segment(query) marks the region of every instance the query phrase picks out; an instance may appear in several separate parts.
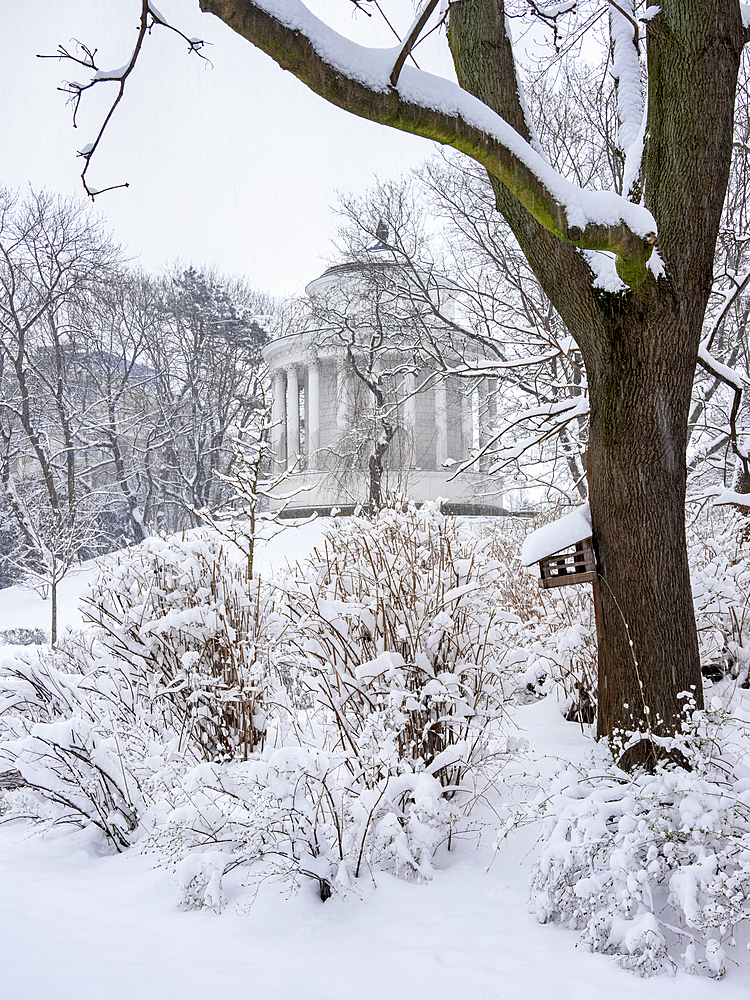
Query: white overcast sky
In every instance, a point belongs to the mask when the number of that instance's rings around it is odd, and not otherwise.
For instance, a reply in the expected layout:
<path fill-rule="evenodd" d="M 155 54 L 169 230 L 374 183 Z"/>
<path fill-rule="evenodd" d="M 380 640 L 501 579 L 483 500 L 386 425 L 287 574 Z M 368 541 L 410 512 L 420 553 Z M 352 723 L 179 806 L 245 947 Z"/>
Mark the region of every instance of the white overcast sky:
<path fill-rule="evenodd" d="M 432 154 L 432 143 L 358 119 L 326 104 L 212 15 L 200 13 L 197 0 L 159 0 L 159 10 L 189 36 L 206 38 L 212 68 L 187 52 L 183 40 L 161 28 L 154 32 L 88 177 L 94 187 L 128 180 L 130 188 L 102 195 L 95 204 L 133 260 L 154 273 L 178 259 L 184 264 L 215 265 L 224 273 L 244 276 L 256 288 L 276 294 L 296 293 L 323 270 L 339 223 L 331 210 L 337 191 L 362 195 L 378 178 L 397 178 Z M 104 107 L 103 94 L 85 97 L 76 131 L 59 85 L 63 79 L 84 79 L 72 64 L 35 58 L 77 38 L 98 52 L 99 65 L 108 70 L 126 63 L 141 13 L 139 0 L 0 0 L 4 33 L 0 78 L 1 97 L 0 184 L 23 191 L 30 186 L 68 195 L 80 194 L 80 162 L 75 152 L 94 139 Z M 348 34 L 364 42 L 373 22 L 361 16 L 353 23 L 348 0 L 315 0 L 316 13 L 333 13 Z M 396 41 L 381 29 L 376 44 L 391 45 Z M 398 4 L 407 17 L 413 9 L 411 0 Z"/>

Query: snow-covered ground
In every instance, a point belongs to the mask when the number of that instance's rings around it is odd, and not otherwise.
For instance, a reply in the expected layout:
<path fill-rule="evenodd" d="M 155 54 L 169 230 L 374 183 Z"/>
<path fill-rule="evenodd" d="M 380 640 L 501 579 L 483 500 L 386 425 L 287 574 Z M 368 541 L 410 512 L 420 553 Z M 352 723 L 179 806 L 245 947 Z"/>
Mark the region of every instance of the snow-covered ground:
<path fill-rule="evenodd" d="M 293 895 L 281 884 L 236 885 L 223 913 L 181 910 L 174 874 L 148 853 L 103 854 L 89 834 L 57 828 L 41 836 L 22 821 L 0 825 L 0 996 L 5 1000 L 95 1000 L 220 997 L 229 1000 L 254 996 L 277 1000 L 371 1000 L 394 996 L 423 1000 L 518 1000 L 602 1000 L 695 1000 L 715 996 L 735 1000 L 750 996 L 750 967 L 730 965 L 721 983 L 684 974 L 641 979 L 619 968 L 613 959 L 576 948 L 578 933 L 550 925 L 541 926 L 527 908 L 527 884 L 536 835 L 532 827 L 513 833 L 497 852 L 474 850 L 471 843 L 459 844 L 429 884 L 417 885 L 386 875 L 360 880 L 360 896 L 321 902 L 310 883 Z M 585 744 L 579 727 L 563 721 L 555 705 L 548 699 L 516 710 L 515 724 L 537 753 L 576 758 Z M 32 593 L 13 588 L 0 592 L 0 629 L 22 626 L 48 628 L 48 605 Z M 259 552 L 259 570 L 301 555 L 319 540 L 322 523 L 287 529 Z M 77 595 L 96 572 L 91 568 L 61 584 L 61 622 L 78 626 Z"/>

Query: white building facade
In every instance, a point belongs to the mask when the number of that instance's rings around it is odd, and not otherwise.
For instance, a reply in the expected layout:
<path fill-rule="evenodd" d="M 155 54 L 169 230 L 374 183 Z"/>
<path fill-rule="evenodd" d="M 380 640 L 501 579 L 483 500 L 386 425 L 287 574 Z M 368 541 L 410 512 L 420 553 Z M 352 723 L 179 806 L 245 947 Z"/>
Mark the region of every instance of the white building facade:
<path fill-rule="evenodd" d="M 276 474 L 287 473 L 277 492 L 280 497 L 293 495 L 292 509 L 346 507 L 370 501 L 368 464 L 386 425 L 392 434 L 382 459 L 382 495 L 401 495 L 417 502 L 444 498 L 457 508 L 481 506 L 481 485 L 487 474 L 476 467 L 459 471 L 462 465 L 482 448 L 481 427 L 489 426 L 492 380 L 448 375 L 426 362 L 419 362 L 394 345 L 380 344 L 370 378 L 377 378 L 384 404 L 377 408 L 375 396 L 361 376 L 366 348 L 351 342 L 347 343 L 323 326 L 271 341 L 262 352 L 273 379 L 272 440 Z M 357 267 L 348 265 L 329 269 L 305 289 L 310 297 L 330 295 L 358 280 Z M 366 342 L 366 322 L 357 337 Z"/>

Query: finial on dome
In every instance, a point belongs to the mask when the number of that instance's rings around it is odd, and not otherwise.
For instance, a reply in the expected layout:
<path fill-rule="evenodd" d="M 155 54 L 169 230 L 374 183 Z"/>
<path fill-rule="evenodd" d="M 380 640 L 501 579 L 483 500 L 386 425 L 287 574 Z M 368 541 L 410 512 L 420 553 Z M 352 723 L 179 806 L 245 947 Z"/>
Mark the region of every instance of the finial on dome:
<path fill-rule="evenodd" d="M 378 223 L 375 235 L 378 242 L 376 249 L 387 249 L 387 241 L 389 233 L 389 228 L 386 222 L 381 218 Z"/>

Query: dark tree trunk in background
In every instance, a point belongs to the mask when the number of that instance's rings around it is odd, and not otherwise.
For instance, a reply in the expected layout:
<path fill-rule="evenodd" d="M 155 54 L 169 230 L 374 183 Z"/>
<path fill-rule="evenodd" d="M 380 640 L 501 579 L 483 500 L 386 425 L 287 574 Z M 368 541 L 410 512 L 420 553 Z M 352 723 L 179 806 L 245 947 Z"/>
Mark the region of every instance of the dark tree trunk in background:
<path fill-rule="evenodd" d="M 369 505 L 372 510 L 379 510 L 383 503 L 382 490 L 382 482 L 384 470 L 383 462 L 395 433 L 396 428 L 387 421 L 381 420 L 381 436 L 375 444 L 373 453 L 369 459 Z M 382 394 L 377 404 L 382 407 L 383 402 Z"/>

